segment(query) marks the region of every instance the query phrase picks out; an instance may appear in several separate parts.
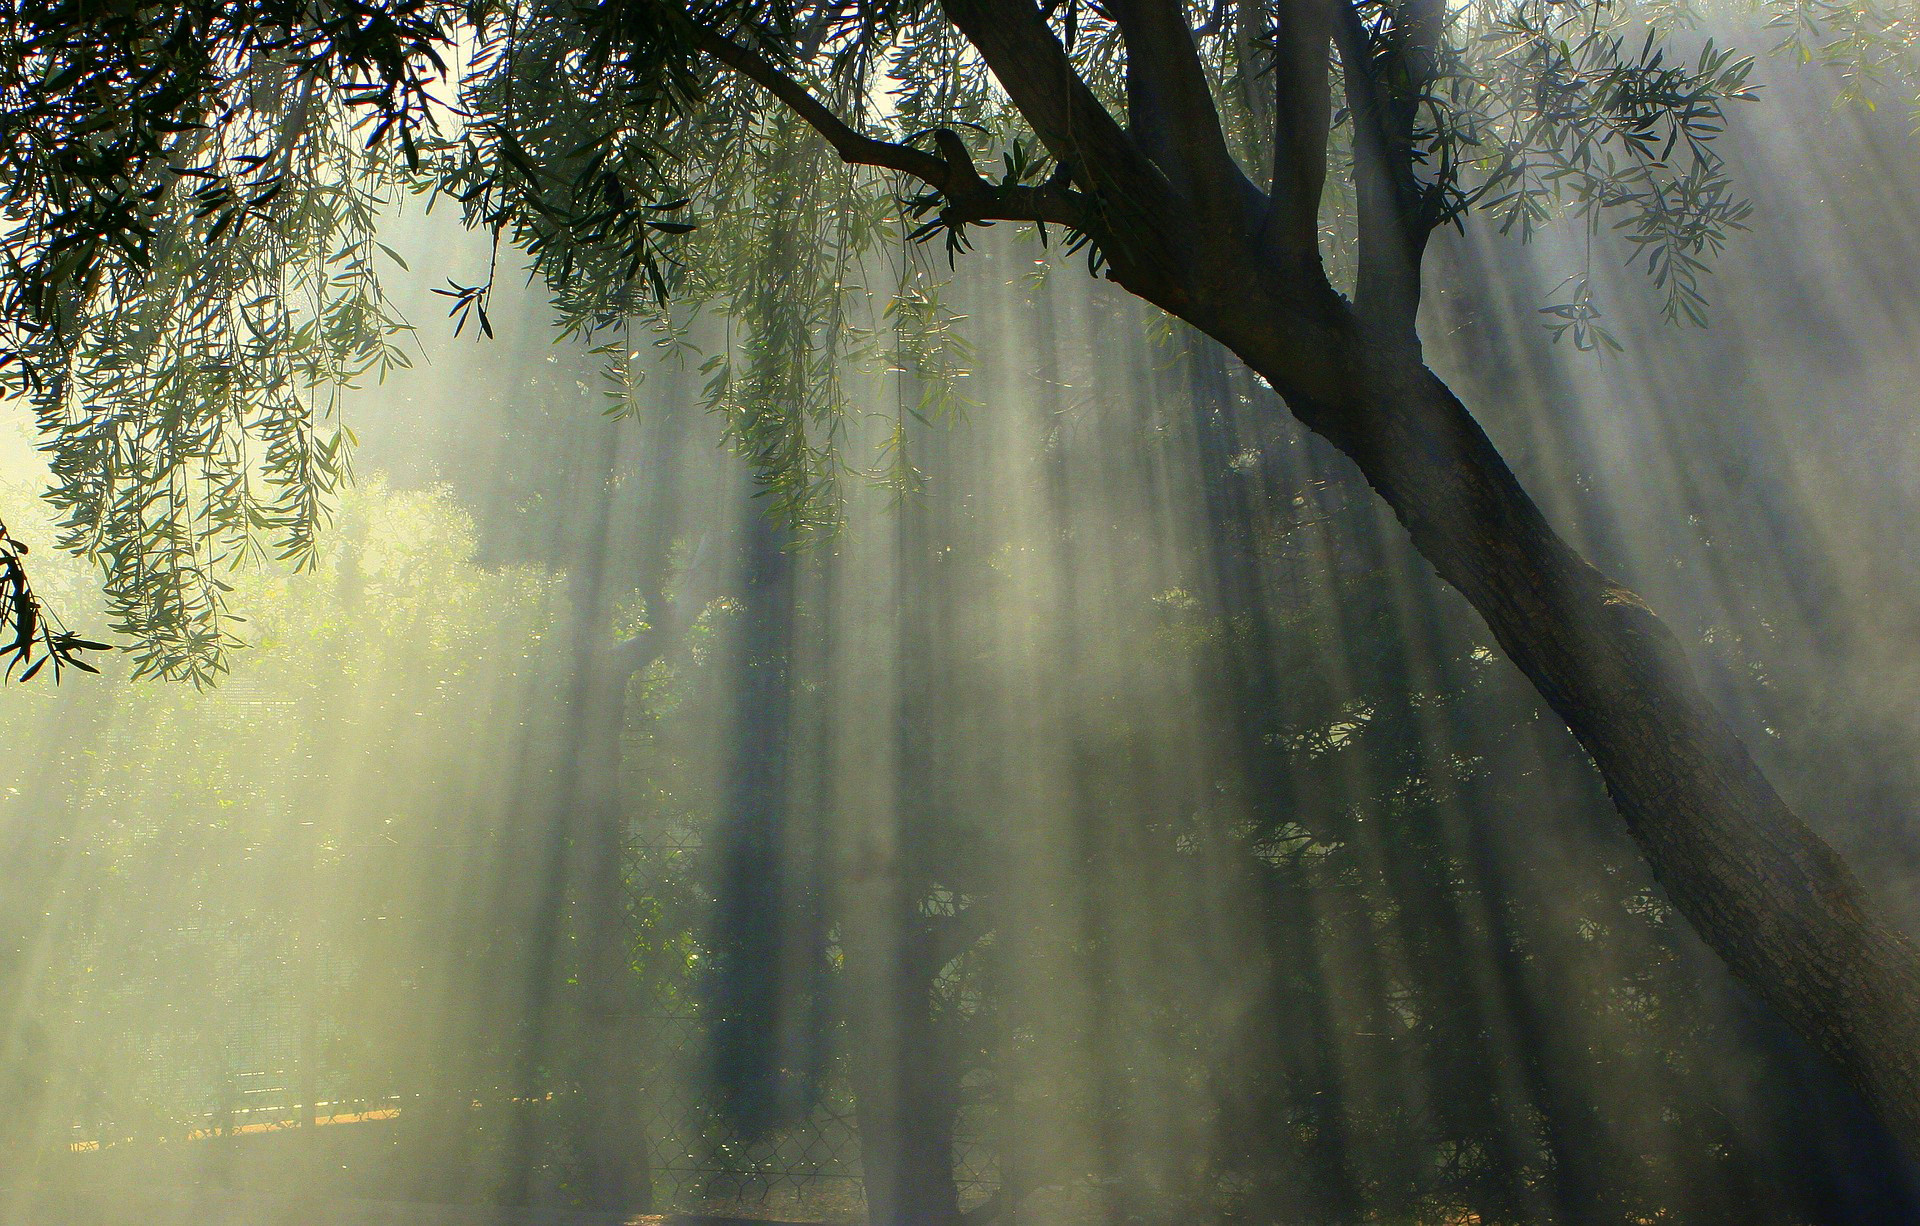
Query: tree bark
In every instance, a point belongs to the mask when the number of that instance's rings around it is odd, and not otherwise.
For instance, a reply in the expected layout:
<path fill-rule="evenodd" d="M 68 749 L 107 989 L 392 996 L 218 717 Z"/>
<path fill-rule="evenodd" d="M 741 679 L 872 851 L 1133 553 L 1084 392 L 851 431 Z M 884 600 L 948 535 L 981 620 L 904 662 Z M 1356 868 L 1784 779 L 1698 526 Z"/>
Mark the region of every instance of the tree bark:
<path fill-rule="evenodd" d="M 1434 223 L 1417 189 L 1414 143 L 1403 112 L 1374 133 L 1399 187 L 1397 207 L 1360 213 L 1361 283 L 1352 303 L 1333 290 L 1315 251 L 1287 247 L 1265 225 L 1273 202 L 1226 189 L 1151 163 L 1111 122 L 1039 15 L 1026 0 L 944 0 L 945 11 L 980 53 L 1037 134 L 1101 208 L 1097 227 L 1112 280 L 1223 342 L 1278 390 L 1296 416 L 1350 457 L 1408 530 L 1418 550 L 1485 618 L 1496 639 L 1586 748 L 1659 882 L 1712 948 L 1861 1088 L 1913 1158 L 1920 1159 L 1920 949 L 1876 916 L 1862 888 L 1834 851 L 1791 811 L 1702 692 L 1678 643 L 1638 595 L 1592 566 L 1555 534 L 1469 412 L 1422 361 L 1415 325 L 1424 239 Z M 1414 44 L 1378 67 L 1424 80 L 1429 70 Z M 1369 62 L 1353 40 L 1346 63 Z"/>
<path fill-rule="evenodd" d="M 943 0 L 947 13 L 981 54 L 1040 138 L 1102 209 L 1096 228 L 1115 283 L 1221 341 L 1274 387 L 1299 419 L 1352 459 L 1409 532 L 1418 551 L 1480 612 L 1499 643 L 1585 747 L 1660 884 L 1712 948 L 1862 1090 L 1913 1158 L 1920 1159 L 1920 949 L 1877 917 L 1861 886 L 1834 851 L 1790 810 L 1701 690 L 1678 643 L 1638 595 L 1592 566 L 1557 536 L 1469 412 L 1422 360 L 1415 325 L 1426 222 L 1418 199 L 1402 199 L 1399 215 L 1361 219 L 1362 282 L 1352 303 L 1332 289 L 1315 252 L 1288 248 L 1265 224 L 1272 202 L 1218 189 L 1150 163 L 1100 108 L 1036 10 L 1021 0 Z M 1411 141 L 1384 152 L 1410 165 Z"/>
<path fill-rule="evenodd" d="M 1355 10 L 1335 6 L 1351 109 L 1369 125 L 1355 180 L 1360 192 L 1360 283 L 1353 303 L 1332 289 L 1309 227 L 1272 224 L 1278 211 L 1307 216 L 1298 178 L 1262 194 L 1235 165 L 1188 156 L 1213 143 L 1197 105 L 1155 116 L 1153 91 L 1190 79 L 1191 32 L 1129 18 L 1127 55 L 1140 111 L 1124 129 L 1091 88 L 1033 0 L 941 0 L 945 15 L 974 48 L 1077 192 L 1074 221 L 1097 246 L 1115 283 L 1221 341 L 1278 390 L 1296 416 L 1352 459 L 1405 525 L 1419 551 L 1485 618 L 1496 639 L 1586 748 L 1658 880 L 1715 951 L 1816 1046 L 1829 1054 L 1874 1104 L 1912 1157 L 1920 1160 L 1920 949 L 1876 916 L 1862 888 L 1834 851 L 1787 807 L 1696 682 L 1676 641 L 1638 595 L 1593 567 L 1556 535 L 1464 406 L 1422 362 L 1415 328 L 1425 239 L 1440 219 L 1416 172 L 1421 159 L 1408 102 L 1435 79 L 1434 45 L 1444 5 L 1410 4 L 1409 38 L 1375 47 Z M 845 160 L 889 167 L 964 194 L 967 166 L 930 162 L 907 147 L 854 140 L 791 80 L 755 76 L 829 138 Z M 1155 158 L 1156 130 L 1184 125 L 1191 145 Z M 1305 113 L 1289 116 L 1302 148 L 1321 137 Z"/>
<path fill-rule="evenodd" d="M 1834 850 L 1792 812 L 1700 688 L 1676 639 L 1639 596 L 1589 563 L 1555 533 L 1466 408 L 1409 346 L 1372 336 L 1356 320 L 1331 358 L 1333 396 L 1287 395 L 1293 413 L 1354 461 L 1409 532 L 1417 549 L 1482 615 L 1499 644 L 1569 727 L 1597 767 L 1630 832 L 1674 904 L 1722 958 L 1862 1089 L 1910 1155 L 1920 1155 L 1920 950 L 1876 916 L 1863 888 Z M 1240 356 L 1284 393 L 1300 381 L 1257 342 L 1238 337 Z"/>
<path fill-rule="evenodd" d="M 933 1012 L 930 992 L 939 969 L 921 943 L 901 930 L 899 909 L 889 908 L 879 918 L 897 921 L 848 951 L 850 965 L 855 964 L 859 997 L 850 1019 L 862 1056 L 852 1061 L 867 1217 L 870 1226 L 952 1226 L 962 1220 L 952 1154 L 959 1104 L 951 1039 Z M 901 898 L 900 892 L 880 887 L 881 905 Z M 897 945 L 888 958 L 885 946 Z"/>

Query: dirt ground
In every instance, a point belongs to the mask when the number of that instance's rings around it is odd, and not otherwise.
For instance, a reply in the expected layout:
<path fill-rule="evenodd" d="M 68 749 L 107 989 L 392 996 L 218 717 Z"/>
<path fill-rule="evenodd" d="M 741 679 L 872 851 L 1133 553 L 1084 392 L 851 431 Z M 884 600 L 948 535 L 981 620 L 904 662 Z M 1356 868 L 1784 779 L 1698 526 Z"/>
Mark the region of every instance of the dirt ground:
<path fill-rule="evenodd" d="M 10 1216 L 6 1225 L 71 1226 L 828 1226 L 820 1223 L 796 1223 L 773 1218 L 666 1215 L 627 1216 L 351 1198 L 314 1198 L 205 1190 L 152 1188 L 131 1194 L 122 1188 L 111 1195 L 94 1195 L 82 1190 L 34 1204 L 29 1216 Z"/>
<path fill-rule="evenodd" d="M 514 1135 L 510 1120 L 477 1116 L 450 1142 L 386 1112 L 324 1121 L 320 1128 L 243 1128 L 224 1138 L 195 1134 L 183 1142 L 72 1146 L 19 1171 L 0 1171 L 0 1226 L 443 1226 L 852 1226 L 864 1218 L 856 1181 L 828 1180 L 769 1188 L 749 1202 L 679 1201 L 686 1213 L 661 1216 L 503 1205 L 497 1191 L 501 1140 Z"/>

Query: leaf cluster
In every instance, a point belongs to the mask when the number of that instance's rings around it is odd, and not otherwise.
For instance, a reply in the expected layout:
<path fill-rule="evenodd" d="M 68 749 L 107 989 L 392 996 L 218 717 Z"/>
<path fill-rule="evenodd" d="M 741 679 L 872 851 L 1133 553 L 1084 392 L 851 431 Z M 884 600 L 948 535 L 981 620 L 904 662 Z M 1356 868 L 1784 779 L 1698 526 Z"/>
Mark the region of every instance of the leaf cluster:
<path fill-rule="evenodd" d="M 262 1 L 258 4 L 13 6 L 0 35 L 0 200 L 9 224 L 0 241 L 0 369 L 33 406 L 54 478 L 48 496 L 62 516 L 61 545 L 101 563 L 113 630 L 130 638 L 138 672 L 204 682 L 216 674 L 231 638 L 222 571 L 269 552 L 307 566 L 332 492 L 347 475 L 347 430 L 331 416 L 355 379 L 406 364 L 375 271 L 374 227 L 393 172 L 375 153 L 394 145 L 410 163 L 430 114 L 426 83 L 447 40 L 444 5 Z"/>

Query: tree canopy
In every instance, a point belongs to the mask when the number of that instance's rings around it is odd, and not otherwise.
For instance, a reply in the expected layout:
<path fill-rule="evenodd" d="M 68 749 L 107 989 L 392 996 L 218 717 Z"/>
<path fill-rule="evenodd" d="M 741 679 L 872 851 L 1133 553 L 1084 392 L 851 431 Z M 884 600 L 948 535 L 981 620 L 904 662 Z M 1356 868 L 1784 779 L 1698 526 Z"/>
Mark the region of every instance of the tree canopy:
<path fill-rule="evenodd" d="M 1729 102 L 1747 97 L 1750 61 L 1709 42 L 1689 53 L 1667 44 L 1694 14 L 1683 6 L 1488 4 L 1422 13 L 1389 4 L 1303 15 L 1232 4 L 1193 14 L 1192 51 L 1155 52 L 1167 65 L 1130 62 L 1124 9 L 1054 4 L 1025 33 L 1037 48 L 1056 38 L 1097 142 L 1162 140 L 1208 153 L 1131 167 L 1141 183 L 1090 185 L 998 83 L 965 31 L 970 17 L 934 6 L 207 3 L 112 13 L 93 4 L 18 7 L 3 49 L 8 264 L 0 368 L 38 410 L 73 548 L 102 562 L 118 630 L 138 647 L 142 671 L 205 680 L 228 640 L 219 565 L 269 550 L 300 565 L 348 461 L 340 392 L 406 362 L 401 322 L 381 294 L 378 219 L 412 191 L 455 201 L 470 222 L 529 255 L 573 333 L 654 327 L 654 344 L 682 343 L 689 309 L 709 305 L 736 317 L 768 362 L 718 353 L 708 396 L 794 522 L 830 528 L 838 477 L 836 358 L 876 342 L 853 300 L 876 288 L 912 328 L 914 353 L 885 355 L 926 375 L 956 367 L 955 337 L 922 252 L 909 249 L 895 285 L 870 286 L 866 256 L 907 239 L 959 254 L 978 225 L 1022 220 L 1100 269 L 1153 259 L 1128 212 L 1157 191 L 1182 228 L 1206 229 L 1221 190 L 1263 200 L 1264 223 L 1350 288 L 1397 238 L 1357 235 L 1373 179 L 1425 230 L 1480 210 L 1521 238 L 1568 207 L 1642 259 L 1670 316 L 1704 319 L 1706 261 L 1749 210 L 1712 146 Z M 1583 274 L 1573 269 L 1553 324 L 1582 347 L 1611 343 Z M 814 266 L 769 284 L 746 255 L 771 238 L 804 244 Z M 485 332 L 494 270 L 446 291 L 459 326 Z M 1122 175 L 1120 165 L 1088 148 L 1081 175 Z M 1194 146 L 1176 128 L 1217 132 Z M 1345 59 L 1373 66 L 1346 81 Z"/>

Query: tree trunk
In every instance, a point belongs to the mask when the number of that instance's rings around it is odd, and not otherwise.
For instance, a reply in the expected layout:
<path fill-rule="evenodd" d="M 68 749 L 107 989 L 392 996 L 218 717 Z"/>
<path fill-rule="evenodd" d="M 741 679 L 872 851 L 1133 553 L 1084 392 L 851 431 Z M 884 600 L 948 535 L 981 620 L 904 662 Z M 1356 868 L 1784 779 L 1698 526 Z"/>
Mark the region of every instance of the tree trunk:
<path fill-rule="evenodd" d="M 653 1211 L 652 1171 L 641 1103 L 641 1049 L 646 1040 L 638 1014 L 637 977 L 631 963 L 633 930 L 626 893 L 627 814 L 622 802 L 622 734 L 626 726 L 626 693 L 632 673 L 590 663 L 575 712 L 571 823 L 574 829 L 576 939 L 579 945 L 578 986 L 562 1047 L 572 1066 L 570 1079 L 579 1098 L 572 1117 L 574 1150 L 581 1165 L 581 1197 L 589 1208 L 633 1214 Z"/>
<path fill-rule="evenodd" d="M 857 1114 L 860 1135 L 863 1185 L 869 1226 L 952 1226 L 962 1220 L 953 1165 L 953 1142 L 956 1107 L 940 1071 L 922 1052 L 909 1050 L 910 1039 L 903 1039 L 892 1059 L 880 1060 L 868 1054 L 855 1073 Z M 907 1031 L 925 1029 L 921 1018 L 901 1019 Z"/>
<path fill-rule="evenodd" d="M 1197 167 L 1177 154 L 1161 159 L 1112 117 L 1033 6 L 1011 0 L 943 0 L 943 9 L 987 63 L 1015 106 L 1094 206 L 1086 218 L 1115 282 L 1222 341 L 1283 394 L 1294 414 L 1351 458 L 1408 529 L 1420 553 L 1481 613 L 1501 645 L 1588 750 L 1657 878 L 1711 947 L 1815 1045 L 1830 1054 L 1877 1107 L 1912 1157 L 1920 1159 L 1920 950 L 1871 914 L 1864 892 L 1835 853 L 1788 809 L 1694 680 L 1677 643 L 1638 596 L 1594 568 L 1557 537 L 1458 398 L 1421 362 L 1416 332 L 1422 254 L 1430 228 L 1410 126 L 1374 114 L 1377 164 L 1355 167 L 1361 199 L 1357 301 L 1343 299 L 1328 281 L 1315 237 L 1275 229 L 1275 205 L 1224 156 Z M 1192 54 L 1189 38 L 1129 31 L 1129 51 L 1180 92 L 1180 134 L 1217 151 L 1218 121 L 1201 75 L 1176 71 Z M 1275 167 L 1281 189 L 1313 185 L 1300 168 Z M 1382 67 L 1420 76 L 1431 67 L 1390 58 Z M 1382 173 L 1401 189 L 1380 196 Z"/>
<path fill-rule="evenodd" d="M 863 1181 L 869 1226 L 951 1226 L 961 1220 L 952 1154 L 960 1100 L 953 1037 L 933 1009 L 932 985 L 948 958 L 934 929 L 915 923 L 911 896 L 894 877 L 859 891 L 859 914 L 849 916 L 847 960 L 851 982 L 850 1032 L 856 1037 L 855 1058 L 850 1062 L 859 1127 Z"/>
<path fill-rule="evenodd" d="M 806 1119 L 814 1108 L 823 1075 L 827 932 L 816 865 L 818 836 L 791 763 L 797 731 L 793 652 L 798 604 L 798 569 L 783 529 L 767 516 L 751 511 L 745 525 L 729 688 L 731 710 L 722 815 L 711 841 L 714 905 L 704 938 L 711 952 L 701 984 L 715 1084 L 726 1118 L 744 1137 L 757 1138 Z"/>
<path fill-rule="evenodd" d="M 601 439 L 603 450 L 583 467 L 579 489 L 594 501 L 584 540 L 591 546 L 574 570 L 567 632 L 564 718 L 557 727 L 553 777 L 539 781 L 528 805 L 540 870 L 527 988 L 528 1031 L 519 1074 L 521 1096 L 532 1103 L 559 1088 L 559 1104 L 550 1111 L 523 1111 L 517 1118 L 504 1194 L 507 1203 L 528 1203 L 541 1195 L 539 1167 L 553 1156 L 544 1141 L 559 1141 L 579 1162 L 579 1183 L 570 1191 L 591 1210 L 650 1212 L 654 1184 L 639 1104 L 638 1045 L 630 953 L 632 934 L 624 892 L 627 814 L 622 802 L 622 743 L 629 681 L 641 664 L 604 643 L 613 589 L 612 559 L 600 544 L 608 539 L 613 507 L 603 483 L 616 466 L 618 437 L 610 431 Z M 652 560 L 656 572 L 664 572 L 665 555 Z M 663 574 L 648 576 L 653 591 Z"/>
<path fill-rule="evenodd" d="M 1418 550 L 1481 614 L 1501 646 L 1566 723 L 1595 763 L 1633 837 L 1673 902 L 1728 965 L 1839 1065 L 1875 1105 L 1910 1155 L 1920 1155 L 1920 950 L 1876 917 L 1861 885 L 1835 852 L 1790 810 L 1703 694 L 1677 641 L 1638 595 L 1593 567 L 1554 532 L 1465 407 L 1409 346 L 1381 340 L 1356 322 L 1344 330 L 1331 362 L 1333 395 L 1287 395 L 1293 413 L 1354 461 L 1408 530 Z M 1235 349 L 1278 388 L 1289 389 L 1289 345 L 1248 343 L 1245 332 Z"/>

